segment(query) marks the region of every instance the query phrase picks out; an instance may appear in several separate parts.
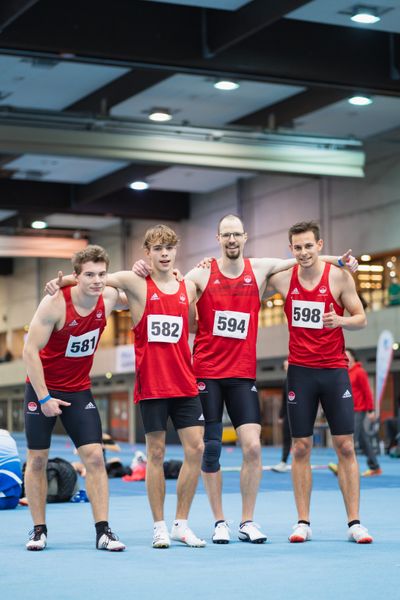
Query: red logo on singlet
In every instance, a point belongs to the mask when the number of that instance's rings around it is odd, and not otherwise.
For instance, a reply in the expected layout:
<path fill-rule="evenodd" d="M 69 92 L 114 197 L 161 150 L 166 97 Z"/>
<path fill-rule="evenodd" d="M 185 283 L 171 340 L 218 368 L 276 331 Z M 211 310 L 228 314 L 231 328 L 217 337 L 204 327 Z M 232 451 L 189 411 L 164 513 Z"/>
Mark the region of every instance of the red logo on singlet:
<path fill-rule="evenodd" d="M 206 384 L 203 382 L 198 382 L 198 390 L 201 392 L 205 390 L 206 388 Z"/>
<path fill-rule="evenodd" d="M 319 293 L 325 295 L 323 294 L 327 294 L 327 288 L 325 286 L 321 286 L 319 289 Z"/>
<path fill-rule="evenodd" d="M 96 317 L 98 319 L 102 318 L 103 314 L 102 311 L 99 310 L 98 312 L 97 310 Z"/>
<path fill-rule="evenodd" d="M 288 400 L 290 401 L 294 401 L 296 396 L 294 392 L 292 391 L 291 390 L 288 394 Z"/>
<path fill-rule="evenodd" d="M 244 278 L 244 282 L 248 284 L 252 282 L 252 280 L 251 276 L 247 275 Z"/>
<path fill-rule="evenodd" d="M 179 301 L 182 303 L 185 303 L 186 302 L 186 298 L 184 294 L 181 294 L 180 297 Z"/>
<path fill-rule="evenodd" d="M 27 406 L 28 406 L 28 410 L 32 412 L 36 411 L 37 407 L 37 404 L 35 402 L 31 401 L 32 402 L 29 402 Z"/>

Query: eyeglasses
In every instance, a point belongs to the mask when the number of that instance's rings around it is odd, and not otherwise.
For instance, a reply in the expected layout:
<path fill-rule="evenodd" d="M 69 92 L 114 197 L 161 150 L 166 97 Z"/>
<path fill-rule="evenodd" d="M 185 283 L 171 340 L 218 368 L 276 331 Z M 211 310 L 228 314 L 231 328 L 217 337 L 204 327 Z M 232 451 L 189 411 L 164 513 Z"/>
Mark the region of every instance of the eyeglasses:
<path fill-rule="evenodd" d="M 229 240 L 231 236 L 233 236 L 235 240 L 241 239 L 245 234 L 243 233 L 245 232 L 228 232 L 224 233 L 220 233 L 219 236 L 224 240 Z"/>

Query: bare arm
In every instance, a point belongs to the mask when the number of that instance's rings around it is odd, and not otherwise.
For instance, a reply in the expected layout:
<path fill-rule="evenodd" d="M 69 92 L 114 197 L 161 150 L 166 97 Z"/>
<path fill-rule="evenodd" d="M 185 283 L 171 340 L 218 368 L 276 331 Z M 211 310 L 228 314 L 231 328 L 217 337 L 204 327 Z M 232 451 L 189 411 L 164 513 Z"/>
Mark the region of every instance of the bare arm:
<path fill-rule="evenodd" d="M 190 333 L 197 333 L 197 319 L 196 300 L 197 298 L 196 293 L 196 289 L 195 284 L 191 281 L 185 281 L 188 297 L 190 302 L 189 307 L 189 316 L 188 314 L 189 322 L 189 329 Z"/>
<path fill-rule="evenodd" d="M 27 370 L 28 376 L 38 398 L 39 401 L 50 395 L 45 381 L 42 363 L 38 352 L 46 345 L 54 328 L 59 321 L 62 314 L 61 299 L 47 296 L 41 302 L 36 312 L 30 325 L 24 348 L 23 355 Z M 43 413 L 47 416 L 54 416 L 62 413 L 59 405 L 67 405 L 71 404 L 51 397 L 47 402 L 41 405 Z"/>
<path fill-rule="evenodd" d="M 340 292 L 339 298 L 343 306 L 350 316 L 341 316 L 336 314 L 331 303 L 329 312 L 323 314 L 323 322 L 325 327 L 333 328 L 340 327 L 347 330 L 358 330 L 366 327 L 367 321 L 365 313 L 360 299 L 357 293 L 354 281 L 350 274 L 346 271 L 342 271 L 336 270 L 334 285 L 336 289 L 336 285 Z"/>

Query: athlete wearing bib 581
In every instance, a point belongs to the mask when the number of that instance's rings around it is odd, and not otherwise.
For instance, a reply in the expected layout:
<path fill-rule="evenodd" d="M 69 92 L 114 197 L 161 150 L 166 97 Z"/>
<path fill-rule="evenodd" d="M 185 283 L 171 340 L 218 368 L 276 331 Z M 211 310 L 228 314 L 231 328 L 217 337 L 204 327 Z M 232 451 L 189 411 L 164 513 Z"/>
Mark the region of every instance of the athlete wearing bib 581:
<path fill-rule="evenodd" d="M 290 270 L 271 276 L 270 281 L 274 288 L 286 298 L 285 307 L 290 336 L 289 341 L 288 395 L 287 400 L 288 414 L 293 441 L 292 475 L 298 516 L 298 522 L 289 538 L 289 542 L 305 542 L 311 538 L 309 509 L 312 483 L 310 461 L 314 423 L 320 401 L 330 428 L 334 447 L 339 459 L 339 481 L 345 504 L 349 528 L 349 540 L 359 543 L 370 543 L 373 539 L 359 521 L 359 476 L 353 441 L 354 420 L 352 392 L 347 367 L 343 329 L 356 330 L 366 326 L 366 317 L 353 280 L 349 273 L 321 261 L 319 254 L 323 246 L 318 225 L 314 222 L 301 222 L 291 227 L 289 231 L 290 247 L 298 264 Z M 345 309 L 349 316 L 344 315 Z"/>
<path fill-rule="evenodd" d="M 44 550 L 47 542 L 47 529 L 45 519 L 47 484 L 46 468 L 52 432 L 58 415 L 75 445 L 86 468 L 86 484 L 96 526 L 96 548 L 112 551 L 120 551 L 126 548 L 111 531 L 108 524 L 108 480 L 102 452 L 102 434 L 100 417 L 90 389 L 89 375 L 97 346 L 108 316 L 119 300 L 118 292 L 113 288 L 104 287 L 109 260 L 105 250 L 98 246 L 89 246 L 73 257 L 76 287 L 64 289 L 52 296 L 46 296 L 40 304 L 31 322 L 24 350 L 24 355 L 28 376 L 25 394 L 25 425 L 28 448 L 27 465 L 25 475 L 25 487 L 34 524 L 34 528 L 26 546 L 28 550 Z"/>

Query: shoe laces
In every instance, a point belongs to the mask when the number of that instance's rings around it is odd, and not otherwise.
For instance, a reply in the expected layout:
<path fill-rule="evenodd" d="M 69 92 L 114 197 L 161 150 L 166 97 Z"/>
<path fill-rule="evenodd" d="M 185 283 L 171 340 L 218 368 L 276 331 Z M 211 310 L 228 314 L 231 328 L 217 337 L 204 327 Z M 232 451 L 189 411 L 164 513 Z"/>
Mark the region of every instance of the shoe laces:
<path fill-rule="evenodd" d="M 103 535 L 105 536 L 105 540 L 102 542 L 101 547 L 105 549 L 108 545 L 110 541 L 119 541 L 119 537 L 115 534 L 112 531 L 110 527 L 106 527 L 100 537 L 100 540 Z"/>
<path fill-rule="evenodd" d="M 42 534 L 46 536 L 46 533 L 43 528 L 39 527 L 34 527 L 33 529 L 29 531 L 28 535 L 30 540 L 36 541 L 40 541 L 41 537 Z"/>

